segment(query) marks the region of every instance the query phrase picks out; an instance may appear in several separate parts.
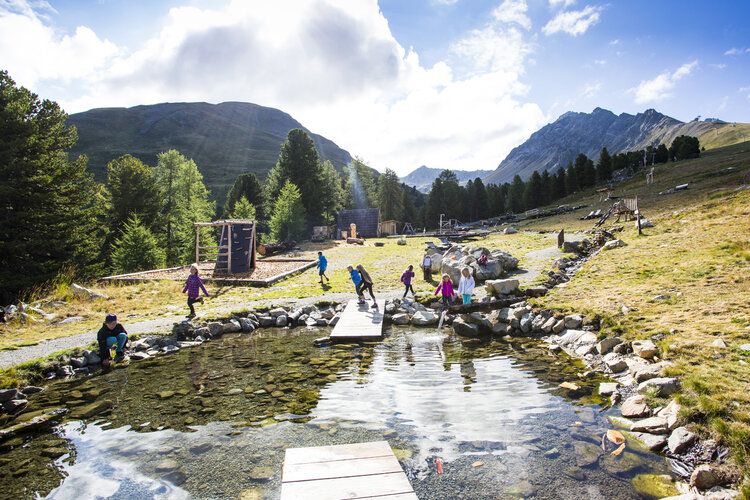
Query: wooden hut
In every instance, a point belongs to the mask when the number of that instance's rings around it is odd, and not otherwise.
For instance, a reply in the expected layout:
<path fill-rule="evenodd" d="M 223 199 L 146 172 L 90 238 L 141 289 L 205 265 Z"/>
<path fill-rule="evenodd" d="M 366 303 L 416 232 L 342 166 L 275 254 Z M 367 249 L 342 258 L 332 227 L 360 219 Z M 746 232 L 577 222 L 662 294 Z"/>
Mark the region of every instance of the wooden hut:
<path fill-rule="evenodd" d="M 338 213 L 337 222 L 337 237 L 346 238 L 341 231 L 349 233 L 351 230 L 351 225 L 355 223 L 356 229 L 357 237 L 375 237 L 379 235 L 380 215 L 380 208 L 374 208 L 370 209 L 361 209 L 343 210 Z"/>
<path fill-rule="evenodd" d="M 394 220 L 390 220 L 386 221 L 382 221 L 379 226 L 379 230 L 378 232 L 380 236 L 386 236 L 393 235 L 397 234 L 397 227 L 398 221 Z"/>

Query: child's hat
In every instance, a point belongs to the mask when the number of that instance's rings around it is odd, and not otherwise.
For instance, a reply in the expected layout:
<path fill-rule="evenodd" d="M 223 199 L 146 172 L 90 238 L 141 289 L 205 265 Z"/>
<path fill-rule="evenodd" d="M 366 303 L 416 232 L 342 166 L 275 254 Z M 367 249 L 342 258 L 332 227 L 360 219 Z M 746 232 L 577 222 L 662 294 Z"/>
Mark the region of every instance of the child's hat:
<path fill-rule="evenodd" d="M 105 322 L 109 323 L 110 322 L 117 321 L 117 317 L 116 314 L 110 313 L 106 315 Z"/>

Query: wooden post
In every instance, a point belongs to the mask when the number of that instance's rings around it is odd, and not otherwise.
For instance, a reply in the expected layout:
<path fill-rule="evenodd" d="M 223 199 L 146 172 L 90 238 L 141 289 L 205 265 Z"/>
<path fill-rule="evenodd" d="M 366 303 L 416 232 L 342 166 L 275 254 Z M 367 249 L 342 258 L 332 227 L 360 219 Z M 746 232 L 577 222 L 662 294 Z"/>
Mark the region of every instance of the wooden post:
<path fill-rule="evenodd" d="M 232 236 L 231 231 L 232 227 L 230 223 L 227 223 L 227 274 L 231 274 L 231 262 Z"/>
<path fill-rule="evenodd" d="M 642 234 L 641 227 L 640 218 L 640 214 L 638 204 L 638 197 L 636 194 L 635 201 L 635 213 L 637 221 L 638 236 Z"/>
<path fill-rule="evenodd" d="M 198 264 L 199 262 L 199 238 L 200 226 L 195 226 L 196 230 L 196 240 L 195 259 L 195 263 Z"/>

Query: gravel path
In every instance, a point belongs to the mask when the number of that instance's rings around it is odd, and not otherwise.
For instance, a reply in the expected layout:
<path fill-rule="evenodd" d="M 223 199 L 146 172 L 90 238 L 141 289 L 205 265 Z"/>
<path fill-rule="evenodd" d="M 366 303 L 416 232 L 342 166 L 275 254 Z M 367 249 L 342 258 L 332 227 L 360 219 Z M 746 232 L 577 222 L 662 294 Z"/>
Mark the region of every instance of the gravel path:
<path fill-rule="evenodd" d="M 0 352 L 0 370 L 26 362 L 47 357 L 58 351 L 86 346 L 96 341 L 96 330 L 41 342 L 36 345 L 23 347 L 13 350 Z M 258 301 L 225 303 L 213 308 L 198 308 L 197 320 L 208 315 L 220 315 L 243 309 L 250 309 L 258 305 L 292 305 L 296 307 L 311 305 L 321 301 L 343 302 L 355 296 L 352 292 L 335 292 L 297 299 L 283 298 Z M 510 276 L 518 279 L 521 284 L 529 284 L 543 271 L 548 268 L 552 260 L 563 255 L 556 245 L 524 255 L 528 262 L 527 268 L 514 273 Z M 173 324 L 185 320 L 185 315 L 174 315 L 166 317 L 123 324 L 129 334 L 157 333 L 170 333 Z M 402 297 L 402 290 L 378 291 L 376 286 L 376 297 L 388 300 Z M 484 287 L 480 286 L 475 289 L 474 299 L 482 299 L 486 294 Z"/>

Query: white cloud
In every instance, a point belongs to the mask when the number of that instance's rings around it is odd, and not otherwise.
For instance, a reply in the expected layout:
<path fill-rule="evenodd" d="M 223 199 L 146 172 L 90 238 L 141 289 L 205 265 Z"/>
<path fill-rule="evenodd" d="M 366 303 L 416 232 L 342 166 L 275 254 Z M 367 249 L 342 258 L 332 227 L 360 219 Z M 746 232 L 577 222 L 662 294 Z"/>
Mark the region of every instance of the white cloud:
<path fill-rule="evenodd" d="M 611 45 L 618 45 L 622 42 L 618 39 L 615 39 L 611 41 L 608 43 Z"/>
<path fill-rule="evenodd" d="M 506 23 L 515 23 L 521 26 L 527 30 L 531 28 L 531 20 L 527 15 L 528 7 L 525 0 L 505 0 L 502 4 L 495 8 L 492 13 L 493 17 L 498 21 Z"/>
<path fill-rule="evenodd" d="M 747 49 L 734 47 L 728 50 L 723 54 L 726 55 L 740 55 L 746 53 L 750 53 L 750 48 L 745 48 Z"/>
<path fill-rule="evenodd" d="M 598 65 L 602 66 L 607 64 L 607 61 L 605 60 L 595 60 L 594 63 Z"/>
<path fill-rule="evenodd" d="M 581 94 L 585 98 L 589 99 L 594 97 L 598 94 L 602 87 L 602 82 L 593 82 L 595 83 L 586 84 Z"/>
<path fill-rule="evenodd" d="M 160 31 L 133 50 L 117 46 L 83 26 L 72 35 L 64 34 L 29 7 L 24 13 L 0 11 L 0 52 L 3 66 L 21 84 L 61 103 L 67 111 L 74 112 L 102 106 L 129 106 L 170 101 L 248 101 L 285 110 L 311 130 L 329 138 L 380 170 L 390 167 L 402 175 L 423 164 L 438 168 L 493 169 L 506 154 L 547 121 L 539 106 L 522 102 L 529 88 L 520 81 L 532 47 L 520 29 L 530 26 L 524 1 L 508 0 L 509 13 L 495 12 L 484 29 L 475 30 L 453 44 L 448 58 L 429 67 L 422 66 L 418 53 L 403 48 L 393 36 L 376 0 L 287 0 L 280 2 L 233 0 L 224 8 L 173 7 Z M 27 7 L 23 0 L 11 0 Z"/>
<path fill-rule="evenodd" d="M 541 29 L 547 35 L 551 35 L 560 32 L 564 32 L 573 36 L 577 36 L 585 33 L 588 29 L 599 21 L 601 11 L 603 7 L 591 6 L 586 6 L 583 10 L 577 11 L 569 11 L 561 12 Z"/>
<path fill-rule="evenodd" d="M 452 5 L 458 2 L 460 0 L 435 0 L 437 3 L 445 5 Z"/>
<path fill-rule="evenodd" d="M 554 8 L 561 6 L 564 8 L 568 7 L 575 4 L 577 0 L 549 0 L 550 5 L 553 9 Z"/>
<path fill-rule="evenodd" d="M 746 86 L 748 87 L 742 87 L 738 89 L 738 92 L 744 93 L 746 92 L 750 92 L 750 86 Z M 750 93 L 748 93 L 747 98 L 750 99 Z"/>
<path fill-rule="evenodd" d="M 634 100 L 636 104 L 643 104 L 662 100 L 671 96 L 671 92 L 675 87 L 678 81 L 691 73 L 698 65 L 698 60 L 693 62 L 684 64 L 672 73 L 666 71 L 651 80 L 644 80 L 636 87 L 628 90 L 635 95 Z"/>

